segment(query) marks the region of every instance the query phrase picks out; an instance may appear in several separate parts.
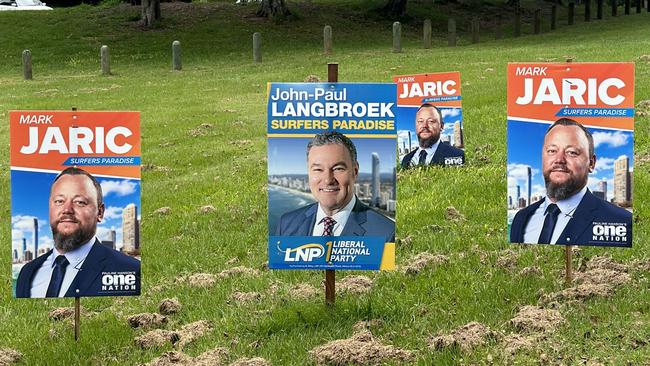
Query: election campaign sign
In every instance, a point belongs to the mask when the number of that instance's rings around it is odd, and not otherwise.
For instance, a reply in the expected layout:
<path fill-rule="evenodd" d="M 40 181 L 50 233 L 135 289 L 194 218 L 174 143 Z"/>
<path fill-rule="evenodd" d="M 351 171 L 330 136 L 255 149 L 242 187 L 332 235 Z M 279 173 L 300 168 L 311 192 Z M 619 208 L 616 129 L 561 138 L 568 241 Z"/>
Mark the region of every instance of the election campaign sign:
<path fill-rule="evenodd" d="M 508 64 L 507 176 L 508 180 L 508 219 L 511 242 L 630 247 L 632 243 L 632 183 L 634 160 L 634 63 L 533 63 L 519 64 Z"/>
<path fill-rule="evenodd" d="M 140 271 L 140 137 L 139 112 L 35 111 L 10 111 L 10 161 L 12 246 L 12 273 L 14 296 L 21 298 L 110 296 L 124 296 L 139 295 L 141 282 Z"/>
<path fill-rule="evenodd" d="M 395 84 L 365 83 L 270 83 L 268 91 L 268 188 L 269 267 L 273 269 L 326 269 L 385 270 L 394 269 L 395 253 L 396 167 Z"/>
<path fill-rule="evenodd" d="M 398 106 L 396 115 L 397 123 L 398 144 L 399 160 L 402 168 L 436 165 L 449 166 L 462 166 L 464 162 L 463 120 L 460 76 L 460 72 L 444 72 L 412 75 L 394 76 L 393 81 L 397 83 L 397 100 Z"/>

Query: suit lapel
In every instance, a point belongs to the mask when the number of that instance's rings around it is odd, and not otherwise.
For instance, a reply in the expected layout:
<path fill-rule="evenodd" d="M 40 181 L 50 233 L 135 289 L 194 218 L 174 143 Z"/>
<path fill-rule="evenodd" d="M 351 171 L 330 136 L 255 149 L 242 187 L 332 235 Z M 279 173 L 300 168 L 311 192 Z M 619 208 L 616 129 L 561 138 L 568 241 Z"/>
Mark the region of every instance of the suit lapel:
<path fill-rule="evenodd" d="M 307 236 L 311 236 L 313 232 L 313 229 L 315 225 L 316 217 L 318 206 L 317 202 L 307 209 L 304 214 L 305 215 L 305 219 L 301 221 L 300 225 L 297 229 L 296 235 Z"/>
<path fill-rule="evenodd" d="M 18 297 L 31 297 L 31 284 L 36 271 L 38 271 L 45 261 L 51 254 L 53 250 L 51 248 L 49 251 L 33 260 L 29 265 L 24 266 L 25 270 L 23 274 L 25 280 L 17 282 L 16 295 Z"/>
<path fill-rule="evenodd" d="M 364 226 L 367 220 L 367 214 L 365 205 L 357 198 L 356 202 L 343 230 L 340 236 L 365 236 L 366 230 Z"/>
<path fill-rule="evenodd" d="M 558 239 L 557 244 L 568 244 L 570 245 L 576 243 L 585 230 L 591 227 L 595 217 L 594 210 L 597 210 L 597 198 L 591 194 L 591 193 L 588 189 L 585 194 L 574 213 L 572 217 Z"/>
<path fill-rule="evenodd" d="M 81 296 L 78 294 L 84 294 L 89 287 L 96 283 L 97 278 L 103 269 L 104 267 L 104 262 L 106 258 L 106 250 L 98 240 L 96 240 L 92 248 L 83 263 L 81 268 L 75 277 L 68 290 L 65 296 L 70 297 Z M 75 292 L 78 288 L 79 293 Z"/>
<path fill-rule="evenodd" d="M 444 157 L 446 154 L 446 145 L 441 141 L 440 141 L 432 159 L 429 165 L 433 165 L 442 164 L 444 165 Z"/>

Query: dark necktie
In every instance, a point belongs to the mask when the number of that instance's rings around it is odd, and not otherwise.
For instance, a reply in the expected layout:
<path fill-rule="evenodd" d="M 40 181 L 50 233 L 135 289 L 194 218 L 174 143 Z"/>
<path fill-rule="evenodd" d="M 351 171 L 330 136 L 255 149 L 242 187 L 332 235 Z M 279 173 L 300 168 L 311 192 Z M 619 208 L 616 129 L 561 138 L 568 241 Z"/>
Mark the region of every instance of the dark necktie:
<path fill-rule="evenodd" d="M 336 222 L 335 220 L 328 216 L 326 216 L 318 223 L 323 223 L 324 225 L 324 230 L 322 235 L 325 236 L 332 236 L 333 234 L 333 229 Z"/>
<path fill-rule="evenodd" d="M 541 233 L 539 238 L 538 243 L 543 244 L 548 244 L 550 243 L 560 210 L 556 204 L 551 204 L 547 206 L 546 211 L 545 210 L 546 215 Z"/>
<path fill-rule="evenodd" d="M 425 165 L 426 161 L 427 154 L 426 150 L 421 150 L 419 154 L 419 160 L 418 165 L 422 166 Z"/>
<path fill-rule="evenodd" d="M 69 263 L 64 255 L 58 255 L 55 260 L 55 265 L 53 270 L 51 279 L 46 293 L 46 297 L 58 297 L 59 292 L 62 284 L 66 269 L 66 268 Z"/>

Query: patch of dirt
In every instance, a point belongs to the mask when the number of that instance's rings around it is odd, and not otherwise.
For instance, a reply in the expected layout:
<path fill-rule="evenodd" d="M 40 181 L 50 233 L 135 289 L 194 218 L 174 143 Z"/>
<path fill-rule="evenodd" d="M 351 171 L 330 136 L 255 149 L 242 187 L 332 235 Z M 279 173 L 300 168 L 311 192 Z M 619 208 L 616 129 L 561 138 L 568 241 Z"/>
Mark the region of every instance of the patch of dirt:
<path fill-rule="evenodd" d="M 75 310 L 73 307 L 60 307 L 62 308 L 58 308 L 54 309 L 48 313 L 48 318 L 49 316 L 50 320 L 56 321 L 60 321 L 74 318 Z M 80 307 L 80 312 L 83 313 L 85 312 L 85 309 L 81 308 Z"/>
<path fill-rule="evenodd" d="M 650 260 L 636 260 L 633 265 L 637 270 L 641 271 L 645 271 L 650 272 Z"/>
<path fill-rule="evenodd" d="M 351 276 L 347 276 L 340 280 L 336 285 L 336 291 L 342 294 L 346 293 L 349 294 L 362 294 L 370 292 L 373 282 L 369 277 L 361 275 L 353 275 Z"/>
<path fill-rule="evenodd" d="M 449 261 L 449 257 L 444 255 L 434 255 L 428 252 L 423 252 L 418 254 L 410 260 L 408 264 L 402 267 L 401 272 L 408 274 L 416 274 L 418 273 L 427 267 L 445 263 Z"/>
<path fill-rule="evenodd" d="M 1 348 L 0 351 L 0 366 L 7 366 L 17 362 L 23 357 L 23 354 L 15 350 L 7 348 Z"/>
<path fill-rule="evenodd" d="M 534 266 L 530 267 L 526 267 L 521 270 L 518 274 L 520 276 L 542 276 L 543 274 L 542 270 L 538 267 L 537 266 Z"/>
<path fill-rule="evenodd" d="M 256 357 L 252 358 L 243 358 L 236 361 L 230 364 L 229 366 L 271 366 L 271 365 L 268 361 L 263 358 L 259 357 Z"/>
<path fill-rule="evenodd" d="M 590 284 L 581 284 L 577 286 L 568 288 L 564 290 L 546 295 L 543 295 L 540 299 L 540 303 L 547 304 L 554 302 L 569 301 L 580 301 L 599 296 L 602 297 L 607 297 L 611 295 L 614 290 L 612 286 L 605 284 L 600 284 L 596 285 Z"/>
<path fill-rule="evenodd" d="M 311 285 L 304 283 L 300 283 L 295 285 L 288 290 L 289 297 L 296 299 L 308 299 L 314 297 L 318 294 L 318 289 Z"/>
<path fill-rule="evenodd" d="M 169 207 L 162 207 L 154 211 L 155 214 L 164 215 L 166 215 L 170 213 L 171 212 L 171 208 Z"/>
<path fill-rule="evenodd" d="M 210 287 L 216 283 L 216 276 L 212 274 L 208 273 L 196 273 L 185 277 L 179 278 L 179 282 L 187 282 L 188 285 L 192 287 L 200 287 L 205 288 Z"/>
<path fill-rule="evenodd" d="M 163 166 L 159 166 L 150 163 L 142 165 L 141 171 L 150 171 L 167 172 L 171 172 L 171 170 L 169 167 Z"/>
<path fill-rule="evenodd" d="M 316 75 L 311 74 L 307 76 L 306 76 L 303 82 L 317 82 L 315 83 L 321 82 L 321 79 Z"/>
<path fill-rule="evenodd" d="M 166 299 L 162 300 L 158 307 L 159 308 L 159 312 L 164 315 L 171 315 L 179 313 L 182 308 L 181 304 L 177 298 L 173 298 L 169 299 Z"/>
<path fill-rule="evenodd" d="M 631 281 L 630 275 L 626 273 L 612 270 L 596 268 L 582 272 L 584 273 L 579 272 L 575 274 L 574 282 L 585 284 L 607 284 L 616 287 L 620 286 Z"/>
<path fill-rule="evenodd" d="M 537 306 L 527 305 L 520 309 L 518 313 L 509 321 L 515 328 L 521 332 L 526 333 L 543 332 L 552 331 L 558 327 L 565 320 L 558 310 L 541 308 Z"/>
<path fill-rule="evenodd" d="M 148 363 L 147 366 L 159 366 L 180 365 L 182 366 L 191 365 L 192 357 L 188 356 L 181 352 L 174 351 L 170 351 L 162 354 L 162 355 Z"/>
<path fill-rule="evenodd" d="M 181 329 L 177 331 L 180 337 L 177 345 L 179 349 L 182 349 L 184 345 L 190 343 L 196 339 L 212 331 L 214 327 L 213 327 L 212 323 L 206 320 L 200 320 L 192 323 L 187 324 L 181 327 Z"/>
<path fill-rule="evenodd" d="M 167 323 L 167 318 L 163 315 L 156 313 L 141 313 L 139 314 L 132 315 L 127 318 L 128 324 L 133 328 L 154 328 L 159 327 Z"/>
<path fill-rule="evenodd" d="M 216 208 L 214 206 L 210 205 L 204 205 L 206 206 L 202 206 L 199 210 L 200 213 L 207 214 L 209 213 L 216 212 Z"/>
<path fill-rule="evenodd" d="M 379 319 L 372 319 L 374 320 L 363 321 L 359 321 L 353 325 L 353 329 L 355 333 L 363 332 L 364 331 L 372 329 L 370 328 L 378 327 L 382 326 L 384 324 L 383 320 Z"/>
<path fill-rule="evenodd" d="M 498 252 L 498 257 L 495 264 L 498 267 L 510 272 L 515 270 L 517 266 L 519 257 L 519 253 L 513 250 L 509 249 Z"/>
<path fill-rule="evenodd" d="M 639 60 L 642 61 L 649 61 L 650 63 L 650 55 L 643 55 L 639 57 Z"/>
<path fill-rule="evenodd" d="M 248 303 L 261 300 L 262 296 L 260 293 L 256 292 L 246 292 L 236 291 L 232 293 L 230 297 L 234 302 L 239 303 Z"/>
<path fill-rule="evenodd" d="M 650 115 L 650 100 L 644 100 L 639 102 L 636 106 L 636 110 L 635 114 L 638 116 L 646 116 Z"/>
<path fill-rule="evenodd" d="M 506 353 L 510 355 L 515 355 L 518 351 L 523 350 L 528 350 L 534 348 L 539 341 L 541 337 L 538 335 L 528 335 L 526 336 L 514 333 L 504 337 L 502 344 Z"/>
<path fill-rule="evenodd" d="M 465 220 L 465 216 L 458 211 L 455 207 L 451 206 L 450 206 L 446 208 L 445 217 L 448 221 L 449 220 L 457 222 L 463 221 Z"/>
<path fill-rule="evenodd" d="M 209 351 L 203 353 L 193 359 L 191 365 L 194 366 L 216 366 L 221 365 L 225 363 L 225 359 L 228 357 L 229 353 L 227 349 L 222 347 L 217 347 Z"/>
<path fill-rule="evenodd" d="M 188 130 L 188 134 L 193 137 L 199 137 L 207 135 L 209 128 L 210 130 L 213 126 L 213 125 L 209 123 L 202 123 L 202 124 L 195 128 Z"/>
<path fill-rule="evenodd" d="M 239 140 L 231 141 L 230 144 L 233 145 L 240 147 L 244 147 L 250 145 L 252 145 L 252 141 L 247 139 L 243 140 Z"/>
<path fill-rule="evenodd" d="M 391 345 L 384 345 L 375 339 L 371 333 L 367 331 L 355 334 L 350 339 L 341 339 L 329 342 L 323 345 L 317 347 L 308 352 L 317 365 L 380 365 L 389 362 L 406 362 L 413 359 L 413 352 L 397 348 Z"/>
<path fill-rule="evenodd" d="M 485 345 L 489 340 L 497 338 L 497 334 L 488 327 L 478 322 L 471 322 L 454 330 L 448 334 L 441 334 L 431 339 L 428 346 L 436 350 L 441 350 L 447 348 L 460 348 L 463 352 L 467 352 L 477 346 Z"/>
<path fill-rule="evenodd" d="M 225 278 L 232 277 L 240 275 L 249 276 L 257 276 L 260 274 L 259 270 L 242 266 L 237 266 L 239 267 L 235 267 L 221 271 L 218 276 L 222 278 Z"/>
<path fill-rule="evenodd" d="M 588 262 L 586 266 L 587 270 L 594 269 L 604 269 L 617 271 L 622 272 L 627 272 L 628 266 L 624 264 L 615 261 L 610 257 L 593 256 Z"/>
<path fill-rule="evenodd" d="M 135 338 L 136 345 L 143 349 L 147 349 L 156 347 L 160 347 L 168 343 L 174 344 L 178 342 L 180 338 L 180 334 L 178 332 L 174 331 L 160 329 L 156 329 L 146 333 L 141 336 Z"/>

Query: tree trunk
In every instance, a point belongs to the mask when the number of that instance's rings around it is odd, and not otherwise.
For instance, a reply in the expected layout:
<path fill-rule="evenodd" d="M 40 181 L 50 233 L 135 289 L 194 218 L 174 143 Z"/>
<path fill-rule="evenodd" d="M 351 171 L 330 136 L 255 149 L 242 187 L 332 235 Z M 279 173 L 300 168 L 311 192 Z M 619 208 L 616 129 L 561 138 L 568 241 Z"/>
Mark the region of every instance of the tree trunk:
<path fill-rule="evenodd" d="M 152 27 L 155 23 L 161 19 L 160 0 L 142 0 L 142 6 L 141 4 L 142 14 L 142 18 L 143 24 L 147 27 Z"/>
<path fill-rule="evenodd" d="M 288 8 L 284 0 L 262 0 L 259 8 L 256 14 L 257 16 L 262 17 L 278 19 L 282 19 L 292 15 Z"/>
<path fill-rule="evenodd" d="M 387 4 L 386 4 L 382 10 L 382 12 L 389 16 L 396 17 L 401 17 L 405 14 L 406 10 L 407 0 L 388 0 Z"/>

